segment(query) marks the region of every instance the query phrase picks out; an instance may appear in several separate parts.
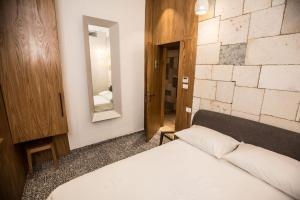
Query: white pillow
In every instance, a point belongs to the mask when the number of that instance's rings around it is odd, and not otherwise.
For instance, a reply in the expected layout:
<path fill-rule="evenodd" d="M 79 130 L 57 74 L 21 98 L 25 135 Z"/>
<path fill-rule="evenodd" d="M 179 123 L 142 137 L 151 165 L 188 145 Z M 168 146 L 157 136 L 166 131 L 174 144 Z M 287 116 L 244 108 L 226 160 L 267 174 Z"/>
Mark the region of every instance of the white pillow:
<path fill-rule="evenodd" d="M 274 187 L 295 198 L 300 200 L 300 162 L 291 158 L 268 150 L 263 148 L 248 144 L 242 143 L 236 150 L 226 155 L 224 159 L 244 170 L 247 171 L 254 176 L 268 183 Z"/>
<path fill-rule="evenodd" d="M 234 150 L 239 144 L 239 142 L 231 137 L 230 137 L 219 132 L 205 127 L 194 125 L 193 126 L 187 129 L 175 133 L 177 137 L 186 142 L 206 152 L 211 155 L 216 156 L 214 157 L 220 158 L 224 155 Z"/>

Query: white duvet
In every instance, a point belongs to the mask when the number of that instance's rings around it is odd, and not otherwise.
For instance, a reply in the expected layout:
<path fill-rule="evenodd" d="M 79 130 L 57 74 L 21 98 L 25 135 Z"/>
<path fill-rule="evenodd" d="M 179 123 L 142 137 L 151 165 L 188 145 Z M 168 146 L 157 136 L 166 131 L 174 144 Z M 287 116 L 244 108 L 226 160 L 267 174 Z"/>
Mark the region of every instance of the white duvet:
<path fill-rule="evenodd" d="M 51 193 L 47 200 L 134 200 L 281 200 L 292 199 L 283 193 L 262 181 L 223 160 L 219 160 L 196 148 L 180 140 L 177 140 L 166 144 L 123 160 L 112 164 L 77 178 L 60 186 Z"/>
<path fill-rule="evenodd" d="M 96 95 L 94 97 L 94 105 L 96 106 L 105 104 L 109 104 L 112 102 L 102 96 Z"/>

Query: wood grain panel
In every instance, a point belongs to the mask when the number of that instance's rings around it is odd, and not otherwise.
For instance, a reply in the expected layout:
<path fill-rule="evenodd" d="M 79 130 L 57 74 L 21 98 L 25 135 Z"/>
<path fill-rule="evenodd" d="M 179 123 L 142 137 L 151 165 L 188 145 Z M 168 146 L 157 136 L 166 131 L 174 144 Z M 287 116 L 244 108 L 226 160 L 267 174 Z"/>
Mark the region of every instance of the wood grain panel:
<path fill-rule="evenodd" d="M 163 44 L 176 42 L 181 41 L 184 39 L 190 39 L 194 36 L 195 28 L 197 28 L 197 17 L 194 12 L 195 0 L 184 0 L 186 1 L 178 0 L 153 0 L 154 4 L 153 19 L 153 40 L 156 45 L 160 45 Z"/>
<path fill-rule="evenodd" d="M 194 39 L 188 39 L 181 42 L 180 49 L 180 53 L 178 79 L 178 85 L 182 87 L 182 78 L 184 77 L 188 77 L 189 79 L 188 90 L 185 90 L 179 87 L 178 86 L 177 93 L 178 91 L 176 110 L 176 124 L 175 128 L 177 131 L 190 127 L 191 121 L 191 113 L 187 113 L 185 109 L 187 107 L 193 108 L 192 107 L 193 92 L 194 84 L 195 65 L 196 49 L 196 38 L 192 38 Z"/>
<path fill-rule="evenodd" d="M 1 25 L 0 34 L 0 40 L 1 44 L 0 51 L 1 55 L 0 80 L 3 87 L 3 93 L 9 120 L 13 142 L 17 143 L 50 136 L 67 133 L 67 122 L 64 101 L 59 54 L 57 33 L 55 9 L 53 0 L 0 0 Z"/>
<path fill-rule="evenodd" d="M 144 92 L 144 121 L 145 130 L 147 130 L 147 138 L 148 136 L 150 140 L 153 134 L 149 133 L 150 128 L 151 124 L 151 114 L 149 113 L 150 109 L 149 99 L 150 89 L 150 84 L 149 84 L 151 80 L 150 66 L 152 65 L 153 61 L 152 55 L 153 35 L 153 26 L 152 28 L 153 22 L 153 0 L 146 0 L 145 11 L 145 50 L 144 54 L 145 58 L 145 74 L 144 79 L 145 77 Z"/>
<path fill-rule="evenodd" d="M 184 34 L 184 21 L 185 23 L 184 17 L 185 7 L 186 1 L 178 0 L 154 0 L 153 24 L 154 36 L 153 34 L 154 40 L 155 45 L 170 43 L 179 41 L 183 38 Z"/>
<path fill-rule="evenodd" d="M 192 104 L 194 84 L 195 68 L 196 62 L 197 40 L 198 16 L 194 12 L 195 0 L 186 0 L 185 9 L 184 16 L 185 14 L 185 20 L 184 37 L 181 42 L 180 61 L 179 68 L 180 72 L 178 81 L 179 81 L 178 85 L 182 86 L 182 77 L 189 77 L 189 86 L 188 90 L 184 90 L 178 87 L 177 111 L 176 116 L 176 130 L 181 130 L 190 127 L 191 121 L 191 113 L 187 113 L 185 109 L 188 107 L 192 108 Z"/>
<path fill-rule="evenodd" d="M 160 79 L 160 70 L 155 67 L 155 60 L 159 61 L 158 60 L 159 50 L 158 46 L 153 43 L 153 22 L 154 0 L 147 0 L 146 2 L 145 37 L 145 73 L 146 71 L 145 78 L 146 82 L 145 87 L 145 117 L 146 115 L 145 124 L 147 132 L 147 140 L 150 140 L 159 128 L 160 126 L 160 105 L 161 107 L 160 100 L 161 96 L 160 89 L 161 80 Z"/>
<path fill-rule="evenodd" d="M 196 50 L 198 19 L 194 12 L 194 8 L 196 0 L 147 0 L 153 3 L 152 12 L 147 12 L 147 6 L 146 9 L 146 18 L 152 18 L 152 45 L 163 45 L 176 42 L 180 42 L 179 68 L 178 71 L 178 93 L 176 111 L 176 130 L 180 130 L 190 126 L 191 114 L 186 112 L 186 107 L 192 107 L 192 106 L 194 75 L 195 71 Z M 147 58 L 146 69 L 147 76 L 146 81 L 146 85 L 150 87 L 152 86 L 150 82 L 154 80 L 149 78 L 149 71 L 156 57 L 152 56 Z M 189 90 L 182 90 L 182 77 L 189 77 Z M 151 47 L 151 41 L 149 40 L 146 44 Z M 151 121 L 146 123 L 151 123 Z"/>
<path fill-rule="evenodd" d="M 12 142 L 8 121 L 4 104 L 1 91 L 1 85 L 0 87 L 0 138 L 3 140 L 0 143 L 0 199 L 7 200 L 14 200 L 21 199 L 26 178 L 26 174 L 21 149 L 19 145 L 14 145 Z"/>
<path fill-rule="evenodd" d="M 198 22 L 198 17 L 195 13 L 194 9 L 196 0 L 185 0 L 184 11 L 184 35 L 183 39 L 192 39 L 196 38 L 197 40 Z M 194 45 L 196 48 L 197 42 L 196 40 L 195 43 L 194 43 L 190 45 Z M 191 47 L 192 49 L 192 46 Z"/>

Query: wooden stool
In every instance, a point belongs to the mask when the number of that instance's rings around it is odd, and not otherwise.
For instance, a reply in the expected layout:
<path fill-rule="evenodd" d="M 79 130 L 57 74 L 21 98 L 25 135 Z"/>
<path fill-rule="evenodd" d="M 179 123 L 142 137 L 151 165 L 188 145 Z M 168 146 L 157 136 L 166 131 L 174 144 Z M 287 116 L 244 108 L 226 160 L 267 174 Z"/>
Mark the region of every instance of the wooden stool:
<path fill-rule="evenodd" d="M 174 135 L 175 131 L 161 131 L 160 140 L 160 144 L 158 145 L 162 145 L 163 141 L 164 136 L 165 137 L 172 141 L 173 140 L 175 139 L 175 133 Z"/>
<path fill-rule="evenodd" d="M 58 167 L 58 162 L 55 150 L 55 148 L 52 142 L 48 143 L 47 143 L 35 146 L 28 147 L 26 148 L 28 164 L 29 166 L 29 173 L 32 174 L 33 172 L 32 158 L 32 154 L 43 151 L 50 150 L 51 150 L 54 164 L 57 169 Z"/>

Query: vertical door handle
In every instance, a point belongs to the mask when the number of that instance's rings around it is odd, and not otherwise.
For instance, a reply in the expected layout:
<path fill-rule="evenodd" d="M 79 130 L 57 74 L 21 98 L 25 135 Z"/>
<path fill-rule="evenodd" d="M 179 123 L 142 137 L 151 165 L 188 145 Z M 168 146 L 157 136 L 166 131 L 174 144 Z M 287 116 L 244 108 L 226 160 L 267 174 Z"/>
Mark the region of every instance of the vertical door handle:
<path fill-rule="evenodd" d="M 59 91 L 59 98 L 60 102 L 61 114 L 63 118 L 64 116 L 63 104 L 62 99 L 62 95 Z"/>

